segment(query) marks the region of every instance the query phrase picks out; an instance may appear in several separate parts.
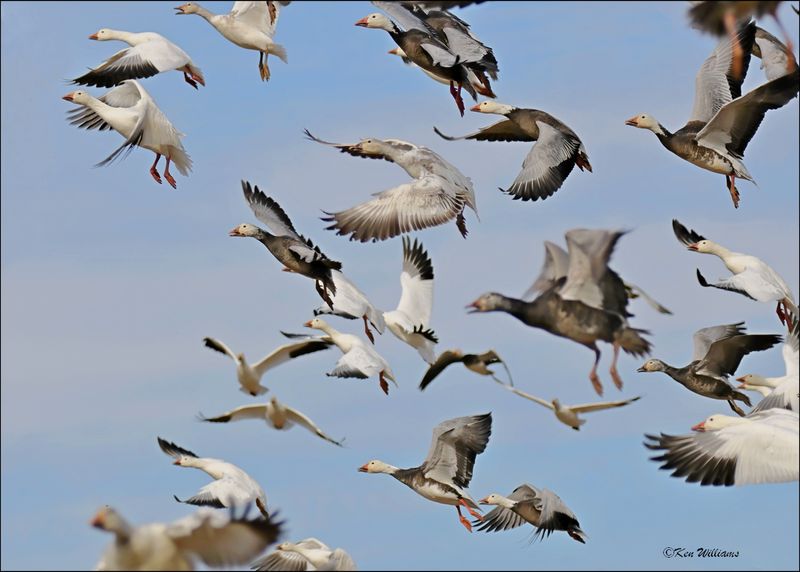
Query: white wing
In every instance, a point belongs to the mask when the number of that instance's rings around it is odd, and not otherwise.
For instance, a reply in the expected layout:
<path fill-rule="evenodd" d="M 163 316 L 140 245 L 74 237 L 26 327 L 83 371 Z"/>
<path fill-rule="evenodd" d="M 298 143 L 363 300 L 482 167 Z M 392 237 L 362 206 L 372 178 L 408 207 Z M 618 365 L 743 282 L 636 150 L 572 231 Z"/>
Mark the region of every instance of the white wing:
<path fill-rule="evenodd" d="M 207 418 L 203 416 L 199 416 L 201 420 L 211 422 L 223 422 L 238 421 L 246 419 L 256 419 L 265 420 L 267 407 L 266 405 L 244 405 L 214 417 Z"/>
<path fill-rule="evenodd" d="M 433 301 L 433 267 L 429 256 L 420 243 L 415 239 L 413 246 L 407 237 L 403 237 L 403 265 L 400 279 L 402 291 L 397 310 L 409 318 L 415 327 L 420 326 L 424 329 L 429 325 Z"/>
<path fill-rule="evenodd" d="M 309 418 L 299 411 L 284 404 L 283 406 L 290 421 L 299 425 L 305 428 L 323 439 L 339 446 L 341 446 L 341 441 L 337 441 L 326 434 Z"/>
<path fill-rule="evenodd" d="M 764 71 L 767 82 L 787 74 L 787 70 L 798 68 L 796 61 L 792 67 L 789 63 L 789 58 L 794 58 L 784 44 L 781 43 L 778 39 L 761 28 L 757 26 L 755 43 L 758 49 L 757 55 L 754 47 L 754 52 L 761 60 L 761 67 Z"/>
<path fill-rule="evenodd" d="M 437 42 L 422 40 L 420 46 L 432 59 L 433 65 L 440 65 L 444 67 L 453 67 L 459 62 L 458 57 L 451 52 L 445 47 Z"/>
<path fill-rule="evenodd" d="M 523 162 L 521 171 L 509 188 L 505 192 L 523 200 L 532 200 L 545 199 L 557 191 L 574 168 L 576 155 L 581 146 L 581 141 L 541 121 L 536 121 L 539 131 L 539 136 Z"/>
<path fill-rule="evenodd" d="M 622 233 L 618 231 L 613 231 L 582 229 L 575 229 L 568 231 L 565 235 L 569 253 L 569 262 L 566 281 L 558 294 L 565 300 L 577 300 L 589 306 L 599 309 L 604 309 L 604 297 L 600 285 L 600 281 L 608 269 L 608 261 L 615 245 Z"/>
<path fill-rule="evenodd" d="M 412 231 L 443 224 L 460 214 L 464 206 L 464 197 L 458 195 L 452 185 L 440 176 L 430 174 L 416 180 L 376 194 L 374 199 L 346 210 L 330 214 L 323 220 L 334 223 L 327 230 L 336 230 L 339 235 L 351 234 L 351 240 L 358 240 L 362 242 L 382 240 Z"/>
<path fill-rule="evenodd" d="M 524 398 L 532 401 L 544 406 L 550 410 L 554 410 L 552 403 L 548 401 L 530 394 L 508 385 L 504 384 L 499 384 L 501 385 L 510 391 Z"/>
<path fill-rule="evenodd" d="M 415 16 L 398 2 L 378 1 L 372 1 L 371 3 L 391 16 L 404 30 L 416 29 L 431 33 L 430 29 L 426 26 L 424 22 Z"/>
<path fill-rule="evenodd" d="M 704 328 L 695 332 L 693 336 L 693 354 L 692 361 L 702 360 L 706 355 L 709 349 L 713 343 L 721 339 L 728 338 L 737 335 L 741 335 L 745 333 L 744 321 L 734 324 L 722 325 Z"/>
<path fill-rule="evenodd" d="M 301 341 L 284 344 L 273 351 L 261 360 L 252 366 L 255 372 L 260 376 L 269 370 L 291 359 L 310 353 L 327 349 L 333 345 L 332 340 L 326 336 L 321 336 L 317 337 L 310 337 Z"/>
<path fill-rule="evenodd" d="M 260 0 L 256 1 L 235 1 L 230 15 L 240 22 L 248 26 L 264 32 L 271 37 L 274 33 L 277 22 L 279 11 L 279 4 L 275 2 L 270 3 L 273 5 L 274 17 L 271 13 L 269 3 L 265 0 Z"/>
<path fill-rule="evenodd" d="M 788 409 L 795 412 L 800 412 L 800 381 L 796 374 L 794 377 L 783 381 L 763 398 L 751 412 L 754 413 L 774 408 L 784 409 Z M 767 389 L 760 386 L 756 386 L 755 389 Z"/>
<path fill-rule="evenodd" d="M 584 413 L 619 407 L 627 405 L 642 398 L 638 396 L 630 399 L 608 402 L 599 402 L 597 403 L 574 405 L 568 407 L 575 413 Z"/>
<path fill-rule="evenodd" d="M 315 315 L 322 314 L 332 314 L 351 319 L 358 319 L 365 315 L 372 325 L 382 334 L 385 329 L 385 323 L 382 311 L 375 307 L 362 291 L 340 271 L 331 270 L 331 277 L 337 293 L 331 295 L 332 309 L 325 303 L 314 311 Z"/>
<path fill-rule="evenodd" d="M 267 196 L 259 189 L 257 185 L 253 187 L 248 181 L 242 181 L 242 186 L 244 195 L 247 202 L 257 219 L 268 226 L 271 231 L 276 235 L 281 236 L 287 236 L 305 242 L 297 232 L 288 216 L 278 203 L 271 198 Z"/>
<path fill-rule="evenodd" d="M 354 346 L 351 350 L 346 353 L 338 360 L 335 368 L 327 375 L 335 377 L 342 377 L 367 378 L 377 375 L 384 369 L 382 364 L 369 352 L 363 346 Z"/>
<path fill-rule="evenodd" d="M 530 299 L 535 293 L 545 291 L 554 285 L 556 281 L 567 275 L 569 263 L 569 255 L 559 246 L 549 241 L 544 241 L 545 257 L 539 275 L 531 286 L 523 295 L 523 299 Z"/>
<path fill-rule="evenodd" d="M 277 551 L 277 550 L 251 563 L 250 569 L 258 571 L 293 572 L 303 572 L 316 570 L 316 568 L 303 556 L 298 553 L 289 551 Z"/>

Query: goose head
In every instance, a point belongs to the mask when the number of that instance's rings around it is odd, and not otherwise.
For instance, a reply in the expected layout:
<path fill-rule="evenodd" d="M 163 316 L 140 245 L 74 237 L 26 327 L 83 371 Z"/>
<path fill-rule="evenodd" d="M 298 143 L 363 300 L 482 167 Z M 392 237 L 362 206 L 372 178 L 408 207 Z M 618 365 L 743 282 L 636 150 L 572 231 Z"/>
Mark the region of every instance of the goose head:
<path fill-rule="evenodd" d="M 259 228 L 253 225 L 246 223 L 244 223 L 239 225 L 233 229 L 229 232 L 229 236 L 236 237 L 255 237 L 259 236 L 261 232 Z"/>
<path fill-rule="evenodd" d="M 500 308 L 503 302 L 503 297 L 498 293 L 491 292 L 482 295 L 470 304 L 465 307 L 470 309 L 469 313 L 474 313 L 494 311 Z"/>
<path fill-rule="evenodd" d="M 701 253 L 713 253 L 717 251 L 718 245 L 712 241 L 708 240 L 701 240 L 701 241 L 687 245 L 687 249 L 693 251 Z"/>
<path fill-rule="evenodd" d="M 102 41 L 117 39 L 116 36 L 115 31 L 110 29 L 103 28 L 88 36 L 88 39 Z"/>
<path fill-rule="evenodd" d="M 392 466 L 379 460 L 372 460 L 358 468 L 358 471 L 368 473 L 385 473 L 390 474 L 394 472 L 395 468 Z"/>
<path fill-rule="evenodd" d="M 644 363 L 641 367 L 637 369 L 637 372 L 652 372 L 665 371 L 667 366 L 664 362 L 658 359 L 650 359 Z"/>
<path fill-rule="evenodd" d="M 514 106 L 493 101 L 484 101 L 472 107 L 469 111 L 491 114 L 505 115 L 516 109 Z"/>
<path fill-rule="evenodd" d="M 478 501 L 479 504 L 484 505 L 492 505 L 501 506 L 507 508 L 513 508 L 516 503 L 504 496 L 496 493 L 493 493 Z"/>
<path fill-rule="evenodd" d="M 395 55 L 401 57 L 406 57 L 406 54 L 402 48 L 398 47 L 388 51 L 388 54 Z"/>
<path fill-rule="evenodd" d="M 735 379 L 744 385 L 753 386 L 768 386 L 769 382 L 762 376 L 755 374 L 746 374 L 742 376 Z"/>
<path fill-rule="evenodd" d="M 302 324 L 306 327 L 320 330 L 325 331 L 325 329 L 329 327 L 328 323 L 319 317 L 316 317 Z"/>
<path fill-rule="evenodd" d="M 714 414 L 703 421 L 693 426 L 691 430 L 700 432 L 715 431 L 747 420 L 738 417 L 736 418 L 722 414 Z"/>
<path fill-rule="evenodd" d="M 119 535 L 124 537 L 128 536 L 131 530 L 130 526 L 118 512 L 110 506 L 106 505 L 99 510 L 90 521 L 90 525 L 96 528 Z"/>
<path fill-rule="evenodd" d="M 394 24 L 385 16 L 379 13 L 372 13 L 356 22 L 355 25 L 360 27 L 382 29 L 391 32 L 395 30 Z"/>
<path fill-rule="evenodd" d="M 199 4 L 193 2 L 189 2 L 174 8 L 176 9 L 176 15 L 181 15 L 194 14 L 198 12 L 200 8 Z"/>
<path fill-rule="evenodd" d="M 91 97 L 88 93 L 81 90 L 77 90 L 69 93 L 63 96 L 62 95 L 62 99 L 68 101 L 78 104 L 84 105 L 88 102 Z"/>
<path fill-rule="evenodd" d="M 648 114 L 644 113 L 635 116 L 625 121 L 625 125 L 649 130 L 657 134 L 665 135 L 665 133 L 659 122 L 653 117 Z"/>

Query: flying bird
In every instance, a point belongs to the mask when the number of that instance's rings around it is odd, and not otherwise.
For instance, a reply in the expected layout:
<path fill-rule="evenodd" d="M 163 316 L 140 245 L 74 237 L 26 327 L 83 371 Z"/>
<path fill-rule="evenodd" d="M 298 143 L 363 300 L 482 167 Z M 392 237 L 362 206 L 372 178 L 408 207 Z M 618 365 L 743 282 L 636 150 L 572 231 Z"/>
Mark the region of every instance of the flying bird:
<path fill-rule="evenodd" d="M 249 419 L 256 419 L 264 421 L 273 428 L 279 430 L 288 430 L 296 424 L 310 431 L 325 440 L 338 446 L 342 446 L 342 442 L 334 439 L 326 434 L 309 418 L 300 411 L 280 402 L 273 396 L 267 404 L 257 405 L 244 405 L 214 417 L 205 417 L 200 414 L 200 420 L 215 423 L 224 423 Z"/>
<path fill-rule="evenodd" d="M 187 177 L 192 167 L 192 162 L 180 141 L 184 134 L 178 131 L 161 111 L 154 100 L 137 80 L 126 80 L 97 98 L 81 90 L 72 91 L 61 98 L 83 107 L 68 112 L 68 121 L 79 128 L 105 130 L 113 129 L 125 138 L 125 142 L 96 166 L 108 165 L 118 158 L 123 158 L 138 146 L 154 152 L 156 157 L 150 169 L 150 174 L 157 183 L 161 184 L 162 180 L 157 170 L 158 163 L 162 155 L 166 158 L 166 165 L 163 176 L 174 189 L 178 185 L 168 169 L 172 161 L 182 175 Z"/>
<path fill-rule="evenodd" d="M 697 278 L 701 286 L 731 291 L 760 302 L 777 302 L 776 312 L 781 322 L 787 325 L 791 323 L 790 316 L 800 316 L 793 294 L 785 280 L 768 265 L 756 257 L 731 251 L 719 244 L 707 239 L 693 230 L 689 230 L 674 218 L 672 224 L 675 237 L 690 250 L 695 252 L 711 254 L 720 258 L 733 276 L 720 280 L 714 284 L 708 283 L 697 268 Z"/>
<path fill-rule="evenodd" d="M 442 422 L 434 428 L 431 447 L 423 464 L 415 468 L 401 469 L 378 460 L 370 461 L 359 468 L 360 472 L 389 474 L 422 496 L 434 502 L 455 506 L 461 523 L 468 531 L 472 532 L 472 524 L 461 514 L 461 506 L 465 507 L 471 515 L 480 520 L 479 507 L 466 490 L 472 477 L 476 456 L 484 451 L 490 437 L 492 420 L 491 413 L 480 415 L 461 417 Z"/>
<path fill-rule="evenodd" d="M 159 34 L 151 32 L 138 33 L 102 28 L 88 38 L 99 41 L 118 40 L 127 43 L 130 47 L 117 52 L 102 64 L 72 81 L 71 83 L 102 87 L 111 87 L 129 79 L 141 79 L 150 77 L 162 72 L 173 70 L 181 71 L 186 82 L 197 90 L 198 84 L 206 85 L 202 72 L 182 49 Z"/>
<path fill-rule="evenodd" d="M 214 481 L 202 487 L 197 494 L 185 500 L 181 500 L 175 495 L 175 500 L 181 503 L 218 508 L 246 506 L 253 501 L 261 513 L 268 519 L 267 504 L 266 496 L 261 486 L 243 470 L 235 465 L 221 460 L 210 458 L 200 458 L 194 453 L 180 447 L 175 444 L 158 437 L 158 442 L 162 451 L 175 459 L 173 464 L 178 466 L 196 468 L 208 474 Z"/>
<path fill-rule="evenodd" d="M 800 328 L 800 320 L 796 319 L 783 345 L 782 354 L 785 365 L 785 375 L 777 377 L 766 377 L 755 374 L 746 374 L 736 379 L 741 383 L 738 389 L 761 390 L 765 391 L 764 397 L 752 411 L 761 411 L 775 407 L 789 409 L 796 412 L 800 411 L 800 380 L 799 375 L 800 363 L 800 341 L 797 336 Z"/>
<path fill-rule="evenodd" d="M 576 405 L 562 405 L 559 399 L 554 399 L 550 401 L 545 400 L 513 387 L 502 384 L 507 389 L 524 398 L 539 404 L 553 411 L 557 419 L 566 425 L 577 431 L 586 421 L 580 418 L 579 414 L 586 413 L 620 407 L 627 405 L 640 399 L 640 396 L 624 400 L 605 402 L 600 402 Z"/>
<path fill-rule="evenodd" d="M 574 131 L 565 124 L 548 113 L 534 109 L 519 108 L 506 104 L 490 101 L 485 101 L 471 108 L 471 111 L 505 116 L 504 120 L 470 134 L 458 137 L 454 137 L 443 134 L 438 128 L 434 127 L 434 131 L 441 137 L 450 141 L 464 139 L 483 141 L 509 141 L 534 142 L 533 146 L 523 162 L 521 171 L 508 189 L 499 189 L 505 193 L 511 195 L 514 200 L 533 201 L 548 198 L 560 189 L 566 179 L 576 165 L 581 170 L 592 170 L 585 147 Z"/>
<path fill-rule="evenodd" d="M 336 230 L 338 235 L 351 235 L 349 240 L 358 240 L 362 242 L 384 240 L 404 233 L 440 225 L 454 219 L 461 234 L 466 238 L 467 232 L 463 210 L 468 206 L 478 215 L 474 191 L 471 181 L 441 156 L 427 148 L 401 140 L 368 138 L 354 144 L 343 144 L 331 143 L 318 139 L 306 130 L 305 134 L 310 140 L 336 148 L 342 152 L 358 157 L 386 160 L 395 163 L 408 173 L 413 180 L 388 190 L 375 194 L 375 198 L 343 211 L 328 214 L 321 220 L 334 223 L 327 230 Z"/>
<path fill-rule="evenodd" d="M 497 363 L 501 363 L 505 369 L 509 379 L 509 384 L 513 386 L 513 380 L 506 364 L 493 349 L 481 354 L 465 354 L 459 349 L 446 350 L 441 353 L 433 364 L 427 370 L 419 386 L 419 390 L 424 390 L 429 384 L 449 366 L 455 363 L 463 363 L 466 368 L 480 375 L 486 376 L 490 376 L 499 383 L 503 384 L 503 382 L 497 378 L 492 370 L 488 369 L 488 366 Z"/>
<path fill-rule="evenodd" d="M 235 353 L 226 345 L 222 342 L 213 338 L 207 337 L 203 339 L 205 346 L 230 357 L 237 364 L 237 379 L 240 385 L 240 391 L 253 396 L 262 395 L 269 389 L 261 385 L 260 381 L 268 370 L 297 357 L 318 351 L 327 349 L 333 345 L 333 341 L 325 336 L 300 336 L 301 339 L 283 345 L 272 351 L 265 357 L 252 365 L 248 363 L 243 353 Z M 288 337 L 296 338 L 298 336 L 283 334 Z"/>
<path fill-rule="evenodd" d="M 478 502 L 497 507 L 484 516 L 478 530 L 486 532 L 493 532 L 512 529 L 527 523 L 531 524 L 535 529 L 533 538 L 542 540 L 555 531 L 563 531 L 576 541 L 585 544 L 587 536 L 581 529 L 576 516 L 556 494 L 548 489 L 540 489 L 527 483 L 519 486 L 507 497 L 496 493 L 491 494 Z"/>
<path fill-rule="evenodd" d="M 761 123 L 767 111 L 780 108 L 796 97 L 800 88 L 800 71 L 777 78 L 742 96 L 741 88 L 744 77 L 735 76 L 732 69 L 734 59 L 731 39 L 724 39 L 717 46 L 698 72 L 696 80 L 694 105 L 689 122 L 673 134 L 649 114 L 639 114 L 627 120 L 626 125 L 652 131 L 667 150 L 705 170 L 725 175 L 726 182 L 734 207 L 738 208 L 740 196 L 735 184 L 736 178 L 754 181 L 743 162 L 745 149 Z M 745 69 L 749 63 L 750 55 L 755 39 L 755 24 L 751 23 L 739 29 L 737 40 L 745 51 Z"/>
<path fill-rule="evenodd" d="M 242 181 L 244 197 L 257 219 L 268 226 L 272 233 L 250 224 L 245 223 L 239 225 L 229 232 L 229 236 L 254 238 L 263 244 L 277 260 L 284 265 L 284 271 L 297 273 L 315 280 L 316 289 L 321 298 L 332 308 L 331 294 L 337 293 L 331 275 L 331 270 L 341 270 L 341 263 L 330 259 L 308 239 L 297 233 L 289 217 L 275 200 L 265 195 L 257 186 L 253 187 L 246 181 Z"/>
<path fill-rule="evenodd" d="M 198 509 L 195 513 L 170 523 L 154 523 L 138 526 L 131 525 L 113 507 L 105 506 L 96 513 L 90 523 L 94 527 L 113 534 L 115 539 L 105 550 L 95 570 L 195 570 L 197 559 L 209 567 L 215 568 L 246 564 L 279 538 L 283 531 L 282 524 L 268 518 L 248 518 L 246 513 L 239 516 L 205 508 Z"/>
<path fill-rule="evenodd" d="M 637 371 L 642 372 L 662 372 L 693 392 L 706 397 L 727 401 L 732 410 L 741 416 L 746 414 L 735 404 L 737 400 L 751 406 L 749 397 L 733 388 L 727 381 L 729 376 L 734 374 L 744 356 L 757 351 L 765 351 L 781 341 L 781 336 L 769 334 L 745 334 L 744 321 L 734 324 L 720 325 L 700 329 L 693 335 L 694 349 L 692 361 L 684 367 L 674 367 L 658 359 L 651 359 L 644 363 Z"/>
<path fill-rule="evenodd" d="M 213 14 L 195 2 L 189 2 L 175 8 L 177 15 L 197 14 L 207 21 L 225 38 L 240 47 L 259 52 L 259 71 L 262 81 L 269 81 L 271 73 L 268 64 L 268 57 L 271 53 L 287 64 L 287 52 L 283 46 L 273 41 L 276 29 L 281 3 L 285 6 L 286 2 L 277 2 L 270 0 L 261 0 L 257 1 L 235 1 L 229 14 Z"/>
<path fill-rule="evenodd" d="M 702 485 L 725 486 L 797 481 L 800 476 L 798 452 L 800 445 L 798 438 L 798 412 L 775 408 L 753 413 L 745 417 L 734 417 L 721 414 L 714 414 L 691 428 L 696 434 L 676 436 L 663 434 L 656 436 L 646 434 L 645 446 L 649 449 L 664 452 L 650 459 L 661 463 L 662 470 L 672 470 L 671 476 L 682 478 L 691 483 L 698 482 Z"/>
<path fill-rule="evenodd" d="M 351 556 L 341 548 L 332 549 L 328 546 L 315 538 L 307 538 L 296 543 L 290 542 L 284 542 L 278 545 L 273 552 L 251 563 L 251 570 L 262 571 L 294 571 L 317 570 L 344 571 L 355 571 L 357 568 Z"/>

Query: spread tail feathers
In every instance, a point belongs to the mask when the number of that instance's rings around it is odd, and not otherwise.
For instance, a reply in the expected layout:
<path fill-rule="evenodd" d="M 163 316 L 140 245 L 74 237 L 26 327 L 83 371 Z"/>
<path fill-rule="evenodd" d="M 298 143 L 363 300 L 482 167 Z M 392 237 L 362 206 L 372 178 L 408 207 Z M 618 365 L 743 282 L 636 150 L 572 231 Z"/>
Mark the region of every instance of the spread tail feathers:
<path fill-rule="evenodd" d="M 650 353 L 652 348 L 650 342 L 646 340 L 641 335 L 650 333 L 645 330 L 627 327 L 616 335 L 615 339 L 620 345 L 625 352 L 636 357 L 641 357 Z"/>
<path fill-rule="evenodd" d="M 275 43 L 273 43 L 268 46 L 267 51 L 270 54 L 274 55 L 280 59 L 285 63 L 288 63 L 288 59 L 287 52 L 283 45 Z"/>

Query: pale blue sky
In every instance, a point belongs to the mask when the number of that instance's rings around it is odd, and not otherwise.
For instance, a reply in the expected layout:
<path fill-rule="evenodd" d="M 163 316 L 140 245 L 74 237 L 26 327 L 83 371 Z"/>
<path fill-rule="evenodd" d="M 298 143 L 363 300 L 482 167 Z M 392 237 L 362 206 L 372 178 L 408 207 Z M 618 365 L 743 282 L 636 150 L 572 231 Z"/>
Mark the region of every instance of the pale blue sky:
<path fill-rule="evenodd" d="M 767 115 L 744 158 L 759 187 L 741 181 L 742 207 L 734 211 L 722 178 L 669 155 L 652 134 L 622 124 L 635 113 L 650 112 L 671 130 L 684 125 L 692 106 L 695 74 L 715 41 L 687 27 L 684 3 L 487 3 L 458 12 L 496 53 L 501 73 L 494 87 L 500 102 L 546 110 L 570 125 L 585 142 L 595 173 L 574 172 L 557 195 L 543 202 L 521 204 L 497 192 L 515 178 L 528 145 L 443 141 L 430 128 L 461 135 L 496 119 L 474 113 L 460 119 L 447 89 L 385 53 L 395 46 L 386 33 L 352 26 L 375 8 L 366 2 L 293 4 L 282 13 L 276 39 L 288 47 L 289 65 L 273 60 L 271 82 L 258 79 L 257 56 L 227 42 L 198 17 L 175 17 L 170 3 L 2 3 L 2 564 L 3 568 L 83 569 L 93 566 L 110 537 L 87 525 L 96 508 L 110 503 L 135 523 L 174 519 L 190 512 L 170 496 L 191 494 L 209 479 L 202 473 L 172 466 L 155 442 L 160 435 L 202 455 L 234 461 L 262 483 L 271 505 L 287 519 L 289 539 L 313 536 L 348 550 L 362 569 L 638 569 L 798 568 L 798 483 L 717 489 L 688 484 L 659 470 L 641 443 L 645 432 L 679 433 L 728 405 L 697 397 L 662 375 L 635 373 L 642 360 L 620 358 L 624 391 L 615 390 L 607 373 L 611 347 L 604 345 L 600 372 L 609 398 L 645 396 L 625 409 L 591 415 L 579 434 L 558 423 L 547 411 L 459 368 L 450 369 L 423 394 L 416 389 L 426 364 L 387 332 L 375 346 L 389 360 L 401 386 L 385 398 L 374 382 L 326 379 L 338 350 L 315 354 L 270 372 L 264 382 L 279 398 L 305 412 L 335 437 L 347 436 L 347 449 L 336 448 L 298 429 L 280 434 L 255 422 L 218 426 L 197 423 L 195 413 L 214 414 L 251 401 L 237 390 L 232 362 L 202 346 L 203 336 L 215 336 L 255 360 L 283 342 L 278 330 L 300 331 L 319 300 L 309 280 L 284 273 L 260 244 L 226 235 L 238 222 L 256 222 L 242 198 L 239 181 L 246 177 L 279 201 L 300 231 L 312 237 L 382 309 L 394 308 L 399 295 L 400 240 L 358 245 L 323 229 L 320 210 L 341 210 L 405 180 L 405 174 L 390 163 L 355 159 L 303 140 L 303 127 L 324 139 L 347 142 L 366 136 L 399 138 L 432 147 L 474 180 L 481 221 L 467 212 L 468 240 L 452 224 L 416 233 L 432 256 L 436 275 L 433 323 L 443 349 L 496 350 L 505 357 L 520 389 L 573 404 L 596 399 L 587 377 L 592 352 L 498 314 L 468 316 L 462 307 L 487 290 L 519 296 L 538 273 L 545 239 L 562 243 L 564 231 L 577 226 L 634 229 L 619 244 L 612 266 L 675 311 L 666 317 L 635 301 L 633 325 L 651 330 L 655 356 L 680 366 L 691 358 L 691 334 L 700 327 L 746 320 L 750 332 L 781 332 L 773 307 L 696 285 L 695 266 L 710 279 L 727 274 L 719 259 L 686 252 L 671 235 L 673 217 L 720 243 L 765 258 L 798 292 L 798 100 Z M 123 46 L 85 39 L 101 27 L 162 33 L 186 50 L 206 75 L 207 87 L 194 92 L 176 71 L 143 82 L 179 130 L 196 167 L 189 178 L 177 175 L 178 191 L 154 184 L 147 171 L 154 155 L 142 148 L 107 168 L 92 168 L 122 141 L 118 134 L 81 131 L 65 122 L 67 83 Z M 476 460 L 472 496 L 509 492 L 523 481 L 555 490 L 577 515 L 590 541 L 581 546 L 562 533 L 528 547 L 528 530 L 467 534 L 452 507 L 430 503 L 388 476 L 358 474 L 356 468 L 374 457 L 407 468 L 424 460 L 433 426 L 446 418 L 493 411 L 493 432 L 487 450 Z M 675 546 L 739 550 L 738 559 L 666 560 L 661 550 Z M 779 375 L 784 365 L 778 348 L 746 357 L 740 371 Z M 755 59 L 744 86 L 747 91 L 764 81 Z M 781 12 L 788 28 L 796 30 L 795 15 L 785 4 Z M 331 319 L 343 331 L 359 333 L 358 323 Z M 211 11 L 227 11 L 230 3 L 206 2 Z"/>

